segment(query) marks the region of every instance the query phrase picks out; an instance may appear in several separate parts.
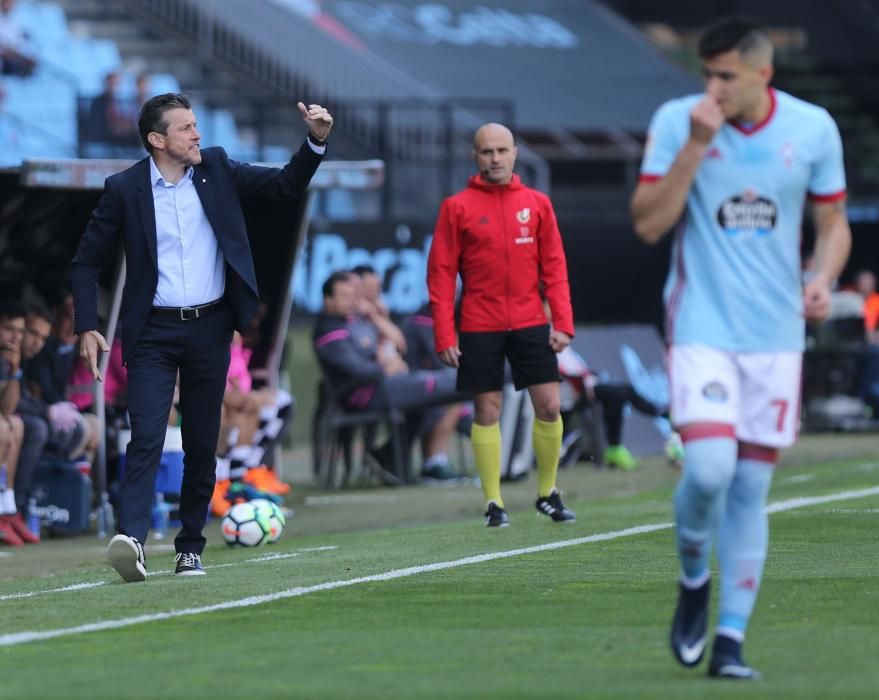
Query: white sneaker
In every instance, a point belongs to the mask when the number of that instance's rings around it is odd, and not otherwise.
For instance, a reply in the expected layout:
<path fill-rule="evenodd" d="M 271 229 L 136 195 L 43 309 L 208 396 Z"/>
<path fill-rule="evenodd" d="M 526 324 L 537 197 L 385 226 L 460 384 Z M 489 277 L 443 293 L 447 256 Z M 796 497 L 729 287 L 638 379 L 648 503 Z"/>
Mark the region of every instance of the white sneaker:
<path fill-rule="evenodd" d="M 146 580 L 145 558 L 142 546 L 138 540 L 123 534 L 118 534 L 112 538 L 108 546 L 107 554 L 110 564 L 125 582 L 138 582 Z"/>

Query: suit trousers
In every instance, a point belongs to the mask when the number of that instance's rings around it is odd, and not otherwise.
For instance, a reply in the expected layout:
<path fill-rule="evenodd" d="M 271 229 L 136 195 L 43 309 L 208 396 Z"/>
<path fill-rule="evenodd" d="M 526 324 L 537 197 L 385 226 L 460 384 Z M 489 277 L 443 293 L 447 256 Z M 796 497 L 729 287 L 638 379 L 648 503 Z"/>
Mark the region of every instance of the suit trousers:
<path fill-rule="evenodd" d="M 179 510 L 182 527 L 174 542 L 177 553 L 201 553 L 206 541 L 202 533 L 215 483 L 216 455 L 222 404 L 230 358 L 230 348 L 234 322 L 232 310 L 227 307 L 207 317 L 188 321 L 150 316 L 128 359 L 128 402 L 132 434 L 127 448 L 125 471 L 117 503 L 119 531 L 144 543 L 150 526 L 155 482 L 159 466 L 178 373 L 180 377 L 179 403 L 184 460 L 184 468 Z"/>

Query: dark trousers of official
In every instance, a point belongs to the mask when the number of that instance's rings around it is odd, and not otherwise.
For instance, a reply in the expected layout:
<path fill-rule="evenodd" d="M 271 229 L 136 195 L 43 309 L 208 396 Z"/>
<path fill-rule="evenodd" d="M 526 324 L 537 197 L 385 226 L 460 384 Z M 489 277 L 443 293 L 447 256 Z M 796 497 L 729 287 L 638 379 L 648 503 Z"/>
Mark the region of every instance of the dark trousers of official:
<path fill-rule="evenodd" d="M 180 374 L 179 406 L 182 419 L 181 427 L 184 456 L 184 468 L 179 509 L 182 528 L 175 540 L 176 552 L 201 554 L 206 541 L 202 533 L 215 483 L 216 455 L 222 404 L 230 358 L 233 321 L 231 309 L 225 308 L 206 317 L 187 321 L 151 316 L 128 359 L 128 405 L 132 432 L 126 455 L 125 471 L 118 499 L 118 531 L 145 543 L 151 519 L 155 482 L 160 462 L 178 369 Z"/>

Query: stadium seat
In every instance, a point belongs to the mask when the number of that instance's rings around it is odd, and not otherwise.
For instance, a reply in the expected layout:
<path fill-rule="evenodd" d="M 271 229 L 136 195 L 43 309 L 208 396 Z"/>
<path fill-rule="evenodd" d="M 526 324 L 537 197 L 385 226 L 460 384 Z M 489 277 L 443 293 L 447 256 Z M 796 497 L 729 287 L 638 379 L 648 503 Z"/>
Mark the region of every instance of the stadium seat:
<path fill-rule="evenodd" d="M 370 448 L 378 428 L 385 426 L 389 437 L 393 463 L 390 470 L 400 482 L 407 481 L 408 455 L 404 415 L 395 409 L 366 411 L 351 411 L 335 399 L 331 386 L 325 378 L 318 385 L 316 407 L 313 415 L 312 440 L 313 470 L 317 483 L 326 488 L 334 489 L 349 485 L 354 466 L 353 445 L 358 437 L 362 437 L 366 449 Z M 345 470 L 340 482 L 337 473 L 337 462 L 340 454 L 343 458 Z M 379 384 L 379 391 L 384 389 L 383 384 Z"/>
<path fill-rule="evenodd" d="M 0 140 L 4 163 L 11 163 L 10 153 L 17 149 L 28 157 L 74 157 L 76 153 L 76 104 L 74 87 L 57 77 L 43 73 L 38 73 L 29 78 L 7 78 L 4 82 L 7 95 L 2 109 L 6 114 L 4 133 L 5 137 Z"/>
<path fill-rule="evenodd" d="M 20 2 L 15 6 L 14 15 L 19 24 L 23 28 L 31 42 L 38 47 L 44 44 L 62 41 L 70 37 L 65 14 L 61 6 L 53 3 Z"/>
<path fill-rule="evenodd" d="M 165 93 L 177 93 L 181 92 L 181 86 L 176 76 L 166 73 L 155 73 L 149 75 L 150 86 L 150 90 L 153 95 Z"/>

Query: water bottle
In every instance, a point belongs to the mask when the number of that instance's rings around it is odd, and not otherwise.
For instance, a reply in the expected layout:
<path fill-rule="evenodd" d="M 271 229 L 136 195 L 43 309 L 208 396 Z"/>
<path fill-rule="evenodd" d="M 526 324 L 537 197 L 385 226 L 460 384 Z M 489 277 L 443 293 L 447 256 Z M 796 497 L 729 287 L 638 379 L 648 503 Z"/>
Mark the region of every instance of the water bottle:
<path fill-rule="evenodd" d="M 38 535 L 40 534 L 41 522 L 37 508 L 36 497 L 31 497 L 28 502 L 27 511 L 27 519 L 26 523 L 28 528 L 33 534 Z"/>
<path fill-rule="evenodd" d="M 167 505 L 164 501 L 164 497 L 162 493 L 157 493 L 152 512 L 152 521 L 153 537 L 156 539 L 162 539 L 166 536 L 169 524 L 169 509 Z"/>

